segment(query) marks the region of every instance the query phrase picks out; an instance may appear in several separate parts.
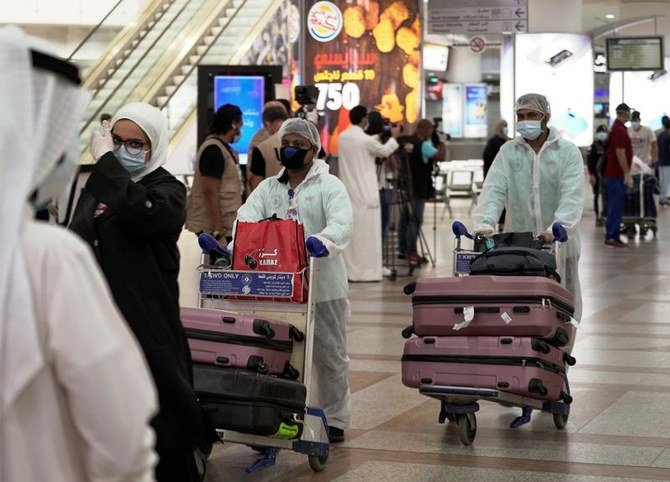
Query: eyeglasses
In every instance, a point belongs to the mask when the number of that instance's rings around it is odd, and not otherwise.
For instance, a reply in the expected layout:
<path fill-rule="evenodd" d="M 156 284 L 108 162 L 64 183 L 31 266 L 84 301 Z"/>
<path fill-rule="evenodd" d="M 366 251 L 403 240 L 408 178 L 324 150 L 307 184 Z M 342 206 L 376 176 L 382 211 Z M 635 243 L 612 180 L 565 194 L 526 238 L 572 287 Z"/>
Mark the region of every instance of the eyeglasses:
<path fill-rule="evenodd" d="M 113 134 L 113 139 L 114 149 L 117 150 L 123 145 L 125 149 L 129 154 L 133 155 L 137 155 L 143 152 L 148 152 L 150 149 L 150 143 L 146 142 L 136 139 L 132 139 L 124 140 L 117 136 Z M 149 147 L 145 151 L 145 146 Z"/>

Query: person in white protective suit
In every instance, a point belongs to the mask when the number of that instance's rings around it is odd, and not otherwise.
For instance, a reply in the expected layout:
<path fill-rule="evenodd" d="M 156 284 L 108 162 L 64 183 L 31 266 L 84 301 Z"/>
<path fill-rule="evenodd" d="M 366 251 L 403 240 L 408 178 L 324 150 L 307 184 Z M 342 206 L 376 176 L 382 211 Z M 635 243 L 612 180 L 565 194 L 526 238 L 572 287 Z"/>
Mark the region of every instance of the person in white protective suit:
<path fill-rule="evenodd" d="M 340 442 L 344 440 L 343 430 L 349 427 L 351 396 L 348 384 L 348 369 L 349 361 L 346 350 L 345 324 L 350 317 L 347 277 L 343 258 L 340 254 L 351 238 L 353 226 L 351 205 L 345 188 L 341 181 L 329 173 L 329 167 L 323 160 L 315 158 L 321 147 L 317 129 L 311 122 L 296 118 L 286 121 L 278 132 L 281 139 L 280 160 L 285 168 L 276 176 L 268 178 L 262 181 L 239 210 L 237 220 L 256 222 L 276 214 L 279 218 L 296 218 L 304 225 L 307 248 L 311 256 L 324 258 L 319 263 L 319 280 L 316 291 L 316 319 L 315 323 L 313 375 L 315 380 L 312 386 L 316 391 L 315 403 L 324 409 L 328 422 L 331 442 Z"/>
<path fill-rule="evenodd" d="M 80 89 L 77 68 L 49 54 L 48 49 L 13 27 L 0 28 L 0 106 L 8 115 L 0 116 L 0 322 L 0 481 L 14 482 L 152 481 L 156 455 L 153 450 L 154 434 L 148 423 L 157 410 L 157 399 L 149 372 L 138 346 L 112 300 L 111 295 L 87 245 L 63 228 L 32 220 L 34 209 L 47 203 L 71 183 L 78 166 L 77 130 L 91 96 Z"/>
<path fill-rule="evenodd" d="M 384 145 L 376 138 L 365 133 L 364 124 L 367 114 L 367 109 L 361 105 L 353 108 L 349 114 L 352 125 L 340 135 L 338 140 L 339 176 L 346 187 L 350 197 L 354 215 L 354 233 L 350 243 L 344 254 L 349 281 L 380 281 L 383 277 L 382 261 L 381 208 L 377 182 L 377 168 L 375 159 L 389 157 L 398 147 L 397 141 L 391 137 Z"/>
<path fill-rule="evenodd" d="M 569 238 L 563 252 L 566 266 L 564 275 L 567 289 L 572 293 L 575 303 L 574 319 L 581 320 L 582 302 L 578 270 L 578 263 L 580 255 L 580 240 L 577 228 L 582 216 L 584 200 L 584 165 L 582 156 L 576 145 L 560 136 L 557 130 L 547 126 L 551 113 L 548 100 L 541 94 L 525 94 L 516 101 L 517 129 L 521 135 L 503 145 L 495 158 L 486 178 L 474 215 L 476 232 L 491 235 L 503 209 L 507 209 L 505 227 L 507 231 L 518 232 L 530 231 L 536 234 L 543 234 L 548 241 L 553 241 L 551 228 L 554 223 L 559 223 L 567 229 Z"/>

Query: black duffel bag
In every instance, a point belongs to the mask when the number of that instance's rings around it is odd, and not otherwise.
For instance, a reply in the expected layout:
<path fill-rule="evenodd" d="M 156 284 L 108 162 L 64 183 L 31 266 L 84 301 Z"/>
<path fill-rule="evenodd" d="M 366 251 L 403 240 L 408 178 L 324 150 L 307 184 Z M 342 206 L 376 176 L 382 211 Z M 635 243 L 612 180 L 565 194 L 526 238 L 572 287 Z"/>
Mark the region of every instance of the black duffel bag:
<path fill-rule="evenodd" d="M 557 267 L 554 255 L 549 252 L 531 248 L 513 247 L 502 247 L 483 252 L 470 262 L 470 275 L 531 276 L 538 276 L 550 278 L 560 282 L 560 276 L 557 272 Z"/>
<path fill-rule="evenodd" d="M 480 252 L 486 251 L 487 240 L 492 243 L 493 248 L 515 247 L 541 249 L 544 243 L 544 240 L 534 236 L 532 232 L 505 232 L 503 233 L 498 233 L 490 237 L 476 236 L 474 242 L 474 250 Z"/>

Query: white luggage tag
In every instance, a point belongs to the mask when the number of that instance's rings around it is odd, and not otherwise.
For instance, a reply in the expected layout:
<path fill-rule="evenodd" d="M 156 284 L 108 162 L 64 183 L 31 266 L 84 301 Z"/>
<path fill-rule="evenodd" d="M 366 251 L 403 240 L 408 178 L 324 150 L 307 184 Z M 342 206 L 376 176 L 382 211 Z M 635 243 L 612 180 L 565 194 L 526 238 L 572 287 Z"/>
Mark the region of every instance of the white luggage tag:
<path fill-rule="evenodd" d="M 454 324 L 453 329 L 456 331 L 469 326 L 474 317 L 475 311 L 474 306 L 469 306 L 463 308 L 464 321 Z"/>

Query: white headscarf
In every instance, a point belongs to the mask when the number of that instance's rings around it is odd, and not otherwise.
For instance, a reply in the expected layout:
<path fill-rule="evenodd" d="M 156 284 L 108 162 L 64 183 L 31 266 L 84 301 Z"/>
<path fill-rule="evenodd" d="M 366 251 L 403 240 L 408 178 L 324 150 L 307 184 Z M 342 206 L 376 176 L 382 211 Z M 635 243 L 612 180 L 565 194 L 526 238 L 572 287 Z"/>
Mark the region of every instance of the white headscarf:
<path fill-rule="evenodd" d="M 168 132 L 167 121 L 163 113 L 158 109 L 146 103 L 140 102 L 128 104 L 122 107 L 113 118 L 111 122 L 112 128 L 120 119 L 127 119 L 137 124 L 145 133 L 151 142 L 151 157 L 143 169 L 132 175 L 131 179 L 136 182 L 157 169 L 165 163 L 167 159 L 168 139 Z"/>
<path fill-rule="evenodd" d="M 34 301 L 26 267 L 30 259 L 21 247 L 21 229 L 26 220 L 27 202 L 30 196 L 53 172 L 57 163 L 74 139 L 90 96 L 77 85 L 54 72 L 33 67 L 30 47 L 39 44 L 16 27 L 5 27 L 0 29 L 0 104 L 4 115 L 0 116 L 0 425 L 7 409 L 44 365 L 43 349 L 38 334 Z M 38 50 L 48 53 L 41 44 Z"/>

